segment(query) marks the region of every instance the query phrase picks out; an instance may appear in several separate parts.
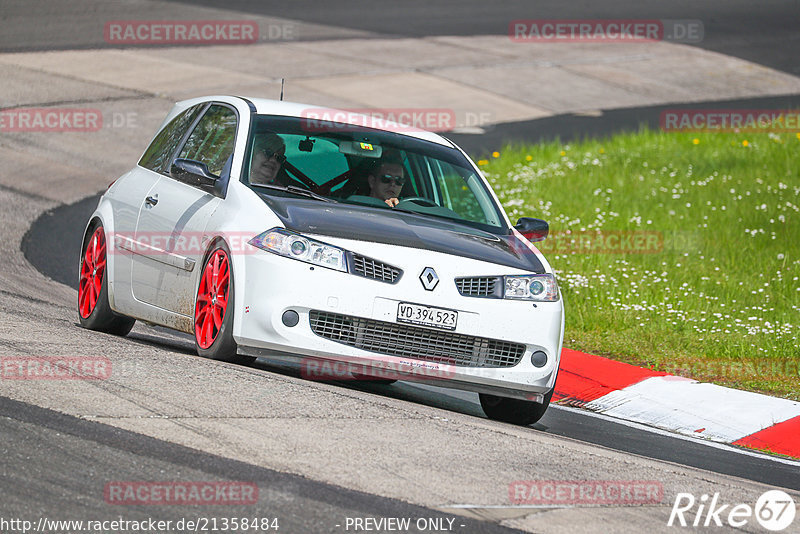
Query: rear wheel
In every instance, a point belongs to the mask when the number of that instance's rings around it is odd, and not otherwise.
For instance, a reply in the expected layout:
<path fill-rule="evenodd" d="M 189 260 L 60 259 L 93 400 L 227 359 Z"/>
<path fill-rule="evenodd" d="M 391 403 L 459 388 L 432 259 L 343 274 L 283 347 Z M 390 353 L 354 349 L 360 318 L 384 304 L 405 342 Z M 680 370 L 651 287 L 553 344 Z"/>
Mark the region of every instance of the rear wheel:
<path fill-rule="evenodd" d="M 78 308 L 80 323 L 84 328 L 123 336 L 130 332 L 136 320 L 114 313 L 108 302 L 108 287 L 106 263 L 107 255 L 104 229 L 101 224 L 95 223 L 90 230 L 89 237 L 83 244 L 79 277 L 78 300 Z"/>
<path fill-rule="evenodd" d="M 201 356 L 217 360 L 239 363 L 252 363 L 256 358 L 237 355 L 237 346 L 233 336 L 234 294 L 234 281 L 229 249 L 221 241 L 209 253 L 202 272 L 196 298 L 194 320 L 195 344 L 197 353 Z"/>
<path fill-rule="evenodd" d="M 548 407 L 553 394 L 553 389 L 545 395 L 543 403 L 514 399 L 481 393 L 479 396 L 481 405 L 487 416 L 491 419 L 525 426 L 533 424 L 540 420 L 546 411 Z"/>

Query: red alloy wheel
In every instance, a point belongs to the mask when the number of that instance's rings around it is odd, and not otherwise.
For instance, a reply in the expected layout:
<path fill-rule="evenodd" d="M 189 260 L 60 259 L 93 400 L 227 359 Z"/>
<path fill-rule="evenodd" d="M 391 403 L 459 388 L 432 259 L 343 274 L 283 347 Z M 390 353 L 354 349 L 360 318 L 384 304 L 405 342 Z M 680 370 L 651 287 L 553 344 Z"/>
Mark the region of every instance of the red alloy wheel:
<path fill-rule="evenodd" d="M 195 332 L 196 340 L 200 348 L 207 349 L 213 344 L 218 335 L 223 323 L 227 306 L 230 283 L 230 276 L 228 255 L 222 249 L 216 249 L 208 260 L 203 271 L 197 295 L 195 310 Z"/>
<path fill-rule="evenodd" d="M 79 312 L 82 318 L 87 319 L 95 309 L 102 287 L 102 283 L 106 264 L 106 248 L 103 227 L 97 227 L 86 248 L 82 263 L 79 284 Z"/>

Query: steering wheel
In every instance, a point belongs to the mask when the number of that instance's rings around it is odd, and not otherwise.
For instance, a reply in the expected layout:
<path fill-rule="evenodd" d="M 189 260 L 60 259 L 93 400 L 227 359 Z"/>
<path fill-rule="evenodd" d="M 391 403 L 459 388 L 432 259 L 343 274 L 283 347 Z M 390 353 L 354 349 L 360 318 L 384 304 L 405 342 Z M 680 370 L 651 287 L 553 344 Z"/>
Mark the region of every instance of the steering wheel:
<path fill-rule="evenodd" d="M 402 205 L 402 204 L 407 202 L 411 202 L 427 207 L 438 207 L 438 204 L 424 197 L 415 196 L 413 197 L 408 197 L 404 198 L 399 201 L 398 206 Z"/>

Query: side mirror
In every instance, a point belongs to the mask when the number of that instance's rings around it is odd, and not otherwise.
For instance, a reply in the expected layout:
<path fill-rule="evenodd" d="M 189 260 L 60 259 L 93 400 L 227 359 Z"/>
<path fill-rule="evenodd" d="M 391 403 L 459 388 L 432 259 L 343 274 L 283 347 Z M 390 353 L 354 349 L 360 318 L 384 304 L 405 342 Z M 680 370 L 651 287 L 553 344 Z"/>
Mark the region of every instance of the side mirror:
<path fill-rule="evenodd" d="M 212 175 L 206 164 L 198 161 L 188 159 L 176 158 L 170 168 L 170 175 L 174 178 L 183 182 L 197 187 L 209 193 L 216 194 L 215 186 L 219 177 Z"/>
<path fill-rule="evenodd" d="M 549 226 L 546 221 L 539 219 L 526 217 L 522 217 L 517 222 L 514 228 L 522 234 L 527 239 L 532 242 L 543 241 L 548 236 L 549 230 Z"/>

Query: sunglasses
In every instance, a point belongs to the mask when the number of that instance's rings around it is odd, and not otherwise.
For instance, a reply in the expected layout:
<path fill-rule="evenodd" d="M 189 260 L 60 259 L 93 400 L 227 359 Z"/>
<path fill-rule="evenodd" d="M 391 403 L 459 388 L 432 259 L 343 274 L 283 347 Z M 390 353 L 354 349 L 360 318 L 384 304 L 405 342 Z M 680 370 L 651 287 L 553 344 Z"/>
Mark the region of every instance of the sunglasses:
<path fill-rule="evenodd" d="M 387 185 L 393 182 L 399 187 L 403 186 L 405 182 L 405 177 L 388 174 L 384 174 L 379 177 L 382 184 L 387 184 Z"/>
<path fill-rule="evenodd" d="M 279 154 L 266 149 L 261 151 L 267 160 L 274 158 L 277 162 L 281 164 L 286 161 L 286 156 L 283 154 Z"/>

